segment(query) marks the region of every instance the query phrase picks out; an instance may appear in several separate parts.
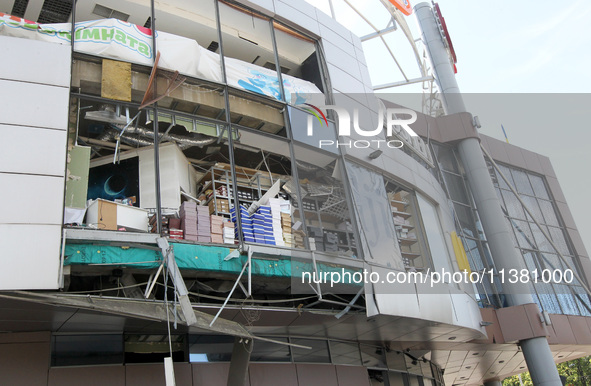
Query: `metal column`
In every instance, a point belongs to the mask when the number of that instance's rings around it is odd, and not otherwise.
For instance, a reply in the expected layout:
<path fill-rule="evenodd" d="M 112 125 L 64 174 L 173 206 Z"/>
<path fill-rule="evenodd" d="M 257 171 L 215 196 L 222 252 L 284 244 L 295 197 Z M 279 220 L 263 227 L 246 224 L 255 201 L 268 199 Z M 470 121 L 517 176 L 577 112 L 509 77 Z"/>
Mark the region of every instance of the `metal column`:
<path fill-rule="evenodd" d="M 466 174 L 495 263 L 498 269 L 524 269 L 523 258 L 515 247 L 491 179 L 478 138 L 468 138 L 461 141 L 457 146 L 460 157 L 466 170 Z M 422 38 L 433 66 L 436 80 L 442 94 L 445 113 L 452 114 L 467 111 L 456 80 L 452 65 L 432 9 L 429 3 L 424 2 L 415 6 L 416 15 L 422 34 Z M 535 385 L 562 385 L 546 338 L 540 337 L 520 341 L 525 359 Z M 527 286 L 521 283 L 511 284 L 503 282 L 503 289 L 510 307 L 534 302 Z"/>

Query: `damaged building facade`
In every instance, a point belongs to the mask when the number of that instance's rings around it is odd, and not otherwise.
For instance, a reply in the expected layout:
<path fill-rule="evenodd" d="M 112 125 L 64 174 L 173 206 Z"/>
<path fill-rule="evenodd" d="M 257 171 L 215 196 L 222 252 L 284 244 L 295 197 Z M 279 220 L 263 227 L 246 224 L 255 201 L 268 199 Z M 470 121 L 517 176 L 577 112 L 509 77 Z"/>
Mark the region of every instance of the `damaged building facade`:
<path fill-rule="evenodd" d="M 0 119 L 2 208 L 0 215 L 3 267 L 0 277 L 0 369 L 7 384 L 62 385 L 100 382 L 113 385 L 158 384 L 205 385 L 290 385 L 394 385 L 493 384 L 504 377 L 527 370 L 523 349 L 531 339 L 547 345 L 556 363 L 591 354 L 591 304 L 587 290 L 591 264 L 548 158 L 477 133 L 472 115 L 447 100 L 447 114 L 423 114 L 377 97 L 371 83 L 361 40 L 334 19 L 305 2 L 199 0 L 77 2 L 53 0 L 0 0 L 0 42 L 4 53 L 0 66 L 3 113 Z M 478 140 L 484 149 L 480 154 L 510 243 L 506 244 L 518 257 L 511 266 L 492 245 L 497 235 L 489 232 L 489 209 L 478 205 L 482 198 L 472 184 L 477 173 L 467 159 L 467 140 Z M 432 279 L 434 272 L 477 273 L 487 279 L 473 283 L 448 280 L 407 283 L 350 279 L 365 272 L 382 278 L 410 271 Z M 531 272 L 572 273 L 572 277 L 508 289 L 503 274 L 516 267 Z M 302 282 L 306 274 L 340 279 L 330 283 Z M 384 1 L 384 11 L 403 24 L 405 15 Z M 363 126 L 345 131 L 344 112 Z M 409 132 L 399 124 L 412 119 Z"/>

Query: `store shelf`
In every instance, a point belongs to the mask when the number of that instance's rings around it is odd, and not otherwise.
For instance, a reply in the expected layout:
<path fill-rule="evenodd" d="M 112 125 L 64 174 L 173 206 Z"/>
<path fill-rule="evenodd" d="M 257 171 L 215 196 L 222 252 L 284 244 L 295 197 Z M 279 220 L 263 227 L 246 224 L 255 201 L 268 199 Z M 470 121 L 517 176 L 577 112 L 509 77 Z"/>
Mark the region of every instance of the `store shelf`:
<path fill-rule="evenodd" d="M 405 252 L 402 251 L 401 253 L 403 257 L 407 258 L 412 260 L 413 259 L 420 257 L 421 255 L 417 253 Z"/>
<path fill-rule="evenodd" d="M 395 209 L 397 208 L 392 208 L 392 214 L 398 216 L 402 217 L 406 219 L 410 218 L 412 215 L 412 214 L 405 212 L 401 212 L 397 210 Z"/>
<path fill-rule="evenodd" d="M 406 246 L 410 246 L 415 244 L 419 240 L 415 239 L 399 238 L 399 241 L 401 245 Z"/>

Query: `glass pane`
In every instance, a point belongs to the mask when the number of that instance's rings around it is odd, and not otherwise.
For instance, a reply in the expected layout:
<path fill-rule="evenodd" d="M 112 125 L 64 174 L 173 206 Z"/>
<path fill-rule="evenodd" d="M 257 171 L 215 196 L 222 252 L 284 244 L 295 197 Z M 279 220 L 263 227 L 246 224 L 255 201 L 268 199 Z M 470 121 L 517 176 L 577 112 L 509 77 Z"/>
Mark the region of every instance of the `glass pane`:
<path fill-rule="evenodd" d="M 433 263 L 434 269 L 438 271 L 444 270 L 447 272 L 453 272 L 450 262 L 450 258 L 439 218 L 436 207 L 417 193 L 416 197 L 419 204 L 422 220 L 429 246 Z"/>
<path fill-rule="evenodd" d="M 521 204 L 512 192 L 504 190 L 502 190 L 503 199 L 505 204 L 505 207 L 508 213 L 509 217 L 520 219 L 524 219 L 526 218 Z"/>
<path fill-rule="evenodd" d="M 250 356 L 250 361 L 261 362 L 291 362 L 291 357 L 290 353 L 289 346 L 265 341 L 261 340 L 257 340 L 253 346 L 253 350 Z M 281 341 L 287 343 L 287 338 L 272 338 L 275 340 Z"/>
<path fill-rule="evenodd" d="M 328 350 L 327 341 L 323 340 L 315 340 L 307 339 L 291 338 L 291 342 L 295 344 L 311 347 L 311 349 L 305 349 L 291 346 L 295 363 L 330 363 L 330 360 Z"/>
<path fill-rule="evenodd" d="M 342 175 L 344 165 L 334 156 L 315 149 L 295 145 L 294 149 L 298 167 L 298 174 L 300 181 L 300 188 L 303 204 L 303 211 L 296 207 L 293 216 L 305 218 L 309 235 L 297 235 L 294 232 L 295 242 L 307 236 L 311 247 L 318 251 L 339 252 L 357 256 L 357 247 Z"/>
<path fill-rule="evenodd" d="M 320 70 L 319 57 L 316 51 L 316 46 L 315 41 L 281 24 L 274 22 L 274 30 L 284 87 L 286 94 L 286 101 L 293 104 L 299 104 L 303 102 L 296 96 L 300 93 L 311 93 L 315 92 L 320 93 L 323 89 L 323 78 Z M 276 68 L 273 64 L 272 68 Z"/>
<path fill-rule="evenodd" d="M 574 297 L 570 292 L 568 286 L 560 285 L 554 285 L 556 290 L 557 296 L 563 311 L 565 314 L 574 315 L 579 315 L 580 313 L 578 309 L 576 301 Z"/>
<path fill-rule="evenodd" d="M 178 71 L 183 74 L 216 82 L 222 83 L 221 66 L 219 52 L 219 37 L 217 27 L 215 4 L 214 0 L 203 0 L 198 2 L 182 2 L 174 3 L 174 6 L 160 2 L 155 2 L 155 10 L 157 37 L 157 49 L 160 53 L 159 67 Z M 151 17 L 147 18 L 144 25 L 150 28 L 152 24 Z"/>
<path fill-rule="evenodd" d="M 388 374 L 389 386 L 405 386 L 403 374 L 395 372 L 388 372 Z"/>
<path fill-rule="evenodd" d="M 277 100 L 281 100 L 281 94 L 275 64 L 275 56 L 272 42 L 270 22 L 268 18 L 234 4 L 219 2 L 220 16 L 226 74 L 228 85 L 243 90 L 270 97 Z"/>
<path fill-rule="evenodd" d="M 575 258 L 571 256 L 566 255 L 564 258 L 568 264 L 568 266 L 563 262 L 562 262 L 565 268 L 569 267 L 573 269 L 575 273 L 580 274 L 579 271 L 580 273 L 579 265 L 575 262 Z M 573 279 L 571 283 L 568 284 L 576 285 L 580 285 L 578 281 L 574 276 Z"/>
<path fill-rule="evenodd" d="M 591 316 L 591 302 L 588 295 L 582 287 L 572 287 L 573 289 L 574 295 L 582 315 L 587 316 Z"/>
<path fill-rule="evenodd" d="M 556 213 L 556 211 L 552 203 L 552 202 L 540 199 L 538 199 L 538 203 L 543 214 L 544 218 L 546 224 L 556 226 L 560 226 Z"/>
<path fill-rule="evenodd" d="M 565 237 L 562 228 L 548 227 L 552 240 L 558 249 L 558 251 L 564 255 L 568 255 L 571 254 Z"/>
<path fill-rule="evenodd" d="M 388 376 L 388 372 L 386 371 L 380 370 L 368 369 L 368 375 L 370 383 L 371 386 L 382 386 L 387 382 Z"/>
<path fill-rule="evenodd" d="M 409 382 L 409 386 L 422 386 L 420 381 L 422 380 L 420 378 L 415 376 L 409 375 L 408 378 Z"/>
<path fill-rule="evenodd" d="M 539 250 L 543 252 L 556 252 L 552 246 L 548 240 L 544 235 L 540 229 L 536 224 L 531 223 L 530 225 L 531 227 L 534 238 Z M 542 225 L 545 233 L 548 234 L 548 228 Z"/>
<path fill-rule="evenodd" d="M 404 264 L 396 236 L 396 231 L 391 208 L 389 204 L 382 176 L 354 163 L 346 162 L 347 171 L 353 195 L 357 217 L 361 223 L 361 228 L 372 231 L 363 233 L 363 243 L 365 259 L 370 260 L 397 269 L 404 269 Z"/>
<path fill-rule="evenodd" d="M 330 351 L 332 362 L 333 364 L 354 365 L 362 365 L 360 350 L 359 352 L 359 347 L 357 344 L 353 343 L 330 341 Z"/>
<path fill-rule="evenodd" d="M 539 273 L 541 269 L 539 266 L 538 259 L 537 255 L 540 253 L 529 251 L 524 251 L 522 252 L 527 269 L 531 272 L 535 271 L 533 270 L 538 270 Z"/>
<path fill-rule="evenodd" d="M 516 186 L 512 176 L 511 171 L 508 167 L 498 164 L 499 168 L 503 174 L 509 181 L 512 186 Z M 508 185 L 504 182 L 503 178 L 500 176 L 498 172 L 497 173 L 497 177 L 499 184 L 499 186 L 503 189 L 510 190 Z"/>
<path fill-rule="evenodd" d="M 535 220 L 542 224 L 543 222 L 544 224 L 544 219 L 541 211 L 539 207 L 536 199 L 532 197 L 522 195 L 521 197 L 520 197 L 525 204 L 526 206 L 532 214 Z M 528 213 L 527 217 L 529 221 L 532 221 Z"/>
<path fill-rule="evenodd" d="M 385 348 L 368 345 L 361 344 L 360 346 L 363 364 L 364 367 L 379 368 L 387 368 L 385 355 L 384 354 Z"/>
<path fill-rule="evenodd" d="M 406 366 L 405 355 L 401 352 L 395 350 L 391 350 L 386 352 L 386 356 L 388 367 L 389 369 L 393 370 L 406 371 Z"/>
<path fill-rule="evenodd" d="M 485 267 L 481 256 L 478 244 L 475 240 L 467 238 L 463 238 L 463 243 L 468 259 L 469 259 L 471 268 L 476 271 L 481 271 Z"/>
<path fill-rule="evenodd" d="M 438 161 L 440 165 L 441 169 L 455 173 L 459 175 L 459 170 L 455 158 L 451 149 L 444 146 L 433 144 L 433 147 Z"/>
<path fill-rule="evenodd" d="M 413 359 L 408 356 L 405 356 L 406 366 L 407 364 L 407 369 L 409 373 L 422 375 L 422 368 L 420 364 L 421 360 L 417 360 Z M 415 378 L 412 376 L 410 376 L 410 378 Z"/>
<path fill-rule="evenodd" d="M 534 195 L 533 190 L 529 182 L 528 175 L 524 172 L 519 170 L 513 169 L 511 171 L 514 179 L 517 192 L 522 193 L 529 195 Z"/>
<path fill-rule="evenodd" d="M 299 141 L 308 145 L 325 150 L 337 155 L 340 154 L 336 145 L 337 142 L 336 129 L 335 125 L 332 121 L 328 121 L 328 127 L 325 126 L 324 122 L 320 123 L 312 114 L 291 106 L 288 107 L 291 129 L 294 140 Z M 308 128 L 311 125 L 312 132 L 310 136 Z"/>
<path fill-rule="evenodd" d="M 551 313 L 555 313 L 559 314 L 562 313 L 558 300 L 551 285 L 542 283 L 536 283 L 535 286 L 538 296 L 543 307 L 547 312 Z"/>
<path fill-rule="evenodd" d="M 518 243 L 521 248 L 537 250 L 538 249 L 536 244 L 528 222 L 516 220 L 512 220 L 511 222 L 513 226 L 514 231 L 518 241 Z"/>
<path fill-rule="evenodd" d="M 279 103 L 267 100 L 261 97 L 243 92 L 232 90 L 229 95 L 230 107 L 230 118 L 232 123 L 248 128 L 283 137 L 287 136 L 283 112 L 283 106 Z"/>
<path fill-rule="evenodd" d="M 472 209 L 466 206 L 460 204 L 454 203 L 454 208 L 461 227 L 463 232 L 465 236 L 476 238 L 480 236 L 475 226 L 474 221 L 472 217 Z"/>
<path fill-rule="evenodd" d="M 462 177 L 452 174 L 445 172 L 442 173 L 446 183 L 446 186 L 450 194 L 452 200 L 460 202 L 469 205 L 468 197 L 464 188 L 464 181 Z"/>
<path fill-rule="evenodd" d="M 542 259 L 544 268 L 552 271 L 557 270 L 563 271 L 564 267 L 564 266 L 561 260 L 558 255 L 549 253 L 543 253 L 541 254 L 537 254 L 542 256 Z"/>
<path fill-rule="evenodd" d="M 125 363 L 153 363 L 162 362 L 164 358 L 170 356 L 170 348 L 168 336 L 164 335 L 127 335 L 125 338 Z M 186 346 L 185 335 L 171 335 L 172 357 L 175 362 L 182 362 L 186 361 L 185 350 Z"/>
<path fill-rule="evenodd" d="M 389 204 L 386 212 L 391 213 L 395 226 L 396 234 L 405 268 L 413 267 L 422 268 L 431 267 L 431 261 L 428 256 L 427 241 L 422 231 L 422 226 L 419 212 L 413 192 L 406 190 L 397 184 L 391 181 L 387 181 L 386 188 Z"/>
<path fill-rule="evenodd" d="M 219 52 L 218 48 L 219 46 L 216 18 L 215 4 L 213 0 L 201 0 L 198 2 L 183 2 L 175 3 L 174 7 L 161 5 L 162 3 L 156 3 L 156 27 L 160 37 L 165 38 L 170 34 L 191 39 L 199 44 L 201 53 L 206 50 L 211 53 Z M 151 24 L 151 20 L 145 20 L 145 25 L 150 29 Z M 219 57 L 217 57 L 217 69 L 219 73 Z M 165 32 L 164 36 L 160 36 L 161 32 Z"/>
<path fill-rule="evenodd" d="M 122 335 L 57 335 L 53 337 L 52 360 L 52 366 L 65 366 L 88 365 L 111 364 L 122 364 L 124 359 L 123 354 L 123 339 Z"/>
<path fill-rule="evenodd" d="M 529 178 L 535 194 L 538 197 L 550 200 L 550 197 L 546 188 L 544 181 L 542 177 L 531 174 L 529 174 Z"/>
<path fill-rule="evenodd" d="M 230 362 L 234 341 L 234 337 L 225 335 L 191 335 L 189 338 L 189 342 L 190 362 Z"/>

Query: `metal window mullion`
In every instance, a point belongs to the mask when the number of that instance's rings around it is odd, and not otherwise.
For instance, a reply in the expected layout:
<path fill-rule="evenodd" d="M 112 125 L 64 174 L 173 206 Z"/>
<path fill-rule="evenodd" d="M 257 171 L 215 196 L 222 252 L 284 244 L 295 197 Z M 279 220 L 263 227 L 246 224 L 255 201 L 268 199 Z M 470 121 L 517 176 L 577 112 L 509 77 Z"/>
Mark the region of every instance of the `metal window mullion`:
<path fill-rule="evenodd" d="M 300 220 L 302 224 L 302 229 L 306 237 L 304 237 L 304 247 L 309 250 L 310 248 L 308 238 L 308 233 L 306 219 L 304 211 L 302 195 L 300 190 L 299 175 L 297 161 L 293 139 L 289 114 L 289 110 L 290 109 L 286 108 L 283 114 L 284 118 L 284 122 L 286 126 L 286 131 L 291 157 L 291 164 L 292 180 L 295 181 L 296 193 L 296 199 L 299 209 L 300 216 Z M 291 248 L 294 248 L 296 244 L 292 244 L 295 245 Z"/>
<path fill-rule="evenodd" d="M 158 234 L 162 235 L 161 191 L 160 182 L 159 146 L 158 112 L 158 102 L 154 102 L 153 106 L 154 112 L 153 129 L 154 127 L 154 160 L 155 182 L 156 208 L 157 230 Z M 155 11 L 155 0 L 151 0 L 151 13 L 152 21 L 151 26 L 153 49 L 152 56 L 153 54 L 153 71 L 157 71 L 155 60 L 156 60 L 157 45 L 156 36 L 157 32 L 156 28 Z M 154 95 L 157 95 L 157 78 L 155 75 L 153 86 L 153 91 Z"/>
<path fill-rule="evenodd" d="M 216 17 L 216 24 L 218 35 L 220 55 L 220 63 L 222 76 L 222 80 L 224 84 L 224 99 L 226 124 L 228 128 L 228 149 L 230 164 L 230 169 L 232 176 L 233 196 L 236 219 L 236 223 L 238 231 L 238 239 L 240 248 L 243 248 L 244 240 L 242 230 L 242 224 L 238 196 L 236 170 L 234 157 L 233 134 L 234 130 L 231 121 L 230 111 L 229 92 L 227 81 L 223 43 L 221 27 L 221 23 L 219 3 L 217 0 L 214 0 Z"/>
<path fill-rule="evenodd" d="M 269 25 L 272 43 L 274 58 L 275 63 L 279 89 L 280 93 L 281 99 L 284 103 L 287 100 L 284 89 L 280 63 L 279 58 L 277 45 L 274 28 L 273 19 L 269 19 Z"/>

